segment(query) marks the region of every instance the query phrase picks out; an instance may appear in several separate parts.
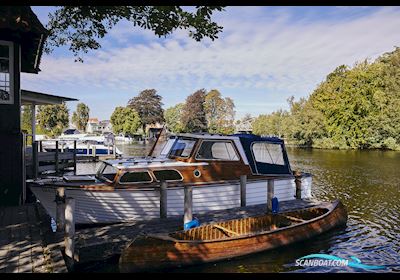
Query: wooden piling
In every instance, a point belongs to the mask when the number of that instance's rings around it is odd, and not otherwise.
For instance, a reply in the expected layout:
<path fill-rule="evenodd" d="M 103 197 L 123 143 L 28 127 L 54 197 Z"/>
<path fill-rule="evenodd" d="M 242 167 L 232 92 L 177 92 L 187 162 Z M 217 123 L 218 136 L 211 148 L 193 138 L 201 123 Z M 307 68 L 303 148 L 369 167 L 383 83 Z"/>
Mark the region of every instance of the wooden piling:
<path fill-rule="evenodd" d="M 87 143 L 87 156 L 91 155 L 90 154 L 90 145 L 91 144 Z"/>
<path fill-rule="evenodd" d="M 76 157 L 77 149 L 77 142 L 78 141 L 74 140 L 74 149 L 73 160 L 74 164 L 73 162 L 74 166 L 73 169 L 74 171 L 74 175 L 76 175 L 77 171 L 77 155 Z"/>
<path fill-rule="evenodd" d="M 160 218 L 167 218 L 167 182 L 165 181 L 161 181 L 160 188 Z"/>
<path fill-rule="evenodd" d="M 117 158 L 116 150 L 116 146 L 117 145 L 113 144 L 113 152 L 114 158 Z"/>
<path fill-rule="evenodd" d="M 272 179 L 268 179 L 267 190 L 267 208 L 268 212 L 272 212 L 272 199 L 274 196 L 274 180 Z"/>
<path fill-rule="evenodd" d="M 108 143 L 107 148 L 107 155 L 110 155 L 110 146 Z"/>
<path fill-rule="evenodd" d="M 296 192 L 296 199 L 301 199 L 302 185 L 302 173 L 298 171 L 295 171 L 294 174 L 295 178 Z"/>
<path fill-rule="evenodd" d="M 241 207 L 245 207 L 246 205 L 246 191 L 247 175 L 241 175 L 240 178 L 240 195 Z"/>
<path fill-rule="evenodd" d="M 65 188 L 61 187 L 56 189 L 56 195 L 55 199 L 56 205 L 56 221 L 57 231 L 59 232 L 64 231 L 65 221 Z"/>
<path fill-rule="evenodd" d="M 65 247 L 65 253 L 69 258 L 73 265 L 74 260 L 75 246 L 75 242 L 74 238 L 75 234 L 75 216 L 74 218 L 75 210 L 75 200 L 72 198 L 68 197 L 67 199 L 66 197 L 65 216 L 65 235 L 64 239 Z"/>
<path fill-rule="evenodd" d="M 33 141 L 32 144 L 32 158 L 33 178 L 38 178 L 38 169 L 39 165 L 38 148 L 38 143 L 37 141 Z"/>
<path fill-rule="evenodd" d="M 192 212 L 193 206 L 193 187 L 191 186 L 185 186 L 184 189 L 184 224 L 185 224 L 193 220 Z"/>
<path fill-rule="evenodd" d="M 55 170 L 57 175 L 59 172 L 59 151 L 58 153 L 59 144 L 58 140 L 56 140 L 55 153 Z"/>

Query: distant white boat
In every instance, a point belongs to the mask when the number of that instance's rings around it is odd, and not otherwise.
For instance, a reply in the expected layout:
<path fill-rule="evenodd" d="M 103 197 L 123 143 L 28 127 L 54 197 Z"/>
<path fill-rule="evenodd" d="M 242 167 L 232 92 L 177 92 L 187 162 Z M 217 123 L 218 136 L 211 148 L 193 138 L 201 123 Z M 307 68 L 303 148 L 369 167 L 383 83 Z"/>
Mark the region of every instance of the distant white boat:
<path fill-rule="evenodd" d="M 69 135 L 62 135 L 57 139 L 53 139 L 50 141 L 44 141 L 42 145 L 45 150 L 49 152 L 54 152 L 56 149 L 56 141 L 58 141 L 58 149 L 60 152 L 65 151 L 74 151 L 74 144 L 71 140 L 77 140 L 76 149 L 76 154 L 82 156 L 107 155 L 114 155 L 114 146 L 112 137 L 98 136 L 86 134 L 71 134 Z M 115 152 L 117 156 L 121 156 L 124 154 L 115 146 Z"/>
<path fill-rule="evenodd" d="M 115 142 L 118 143 L 131 143 L 135 140 L 132 137 L 123 135 L 119 134 L 121 135 L 115 136 Z"/>

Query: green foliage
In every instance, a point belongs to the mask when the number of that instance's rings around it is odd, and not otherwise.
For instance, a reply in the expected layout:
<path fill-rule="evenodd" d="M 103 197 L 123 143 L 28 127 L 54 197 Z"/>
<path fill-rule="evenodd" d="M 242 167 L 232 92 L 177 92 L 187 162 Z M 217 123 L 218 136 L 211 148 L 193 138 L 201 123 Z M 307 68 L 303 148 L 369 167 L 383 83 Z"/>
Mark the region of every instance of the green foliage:
<path fill-rule="evenodd" d="M 286 127 L 288 112 L 280 110 L 267 115 L 259 115 L 252 123 L 252 130 L 254 134 L 263 135 L 268 135 L 273 136 L 284 137 L 287 130 Z"/>
<path fill-rule="evenodd" d="M 164 116 L 166 123 L 167 127 L 171 132 L 175 133 L 179 133 L 184 132 L 184 126 L 181 120 L 181 117 L 183 113 L 184 103 L 178 103 L 178 104 L 165 110 Z"/>
<path fill-rule="evenodd" d="M 164 115 L 162 107 L 163 103 L 161 101 L 162 97 L 156 93 L 156 89 L 147 89 L 142 91 L 139 95 L 131 99 L 128 103 L 128 107 L 132 108 L 139 114 L 140 118 L 142 124 L 143 132 L 145 132 L 146 126 L 151 124 L 162 123 L 164 122 Z"/>
<path fill-rule="evenodd" d="M 26 131 L 28 134 L 32 134 L 32 110 L 31 106 L 30 106 L 24 105 L 26 106 L 22 106 L 21 126 L 21 130 Z"/>
<path fill-rule="evenodd" d="M 90 112 L 89 108 L 86 104 L 82 103 L 78 103 L 80 104 L 77 104 L 77 108 L 75 112 L 73 112 L 72 119 L 72 123 L 75 124 L 76 128 L 81 131 L 84 132 L 86 129 L 87 123 L 89 119 L 89 112 Z"/>
<path fill-rule="evenodd" d="M 119 106 L 120 107 L 116 107 L 111 117 L 110 121 L 112 125 L 114 134 L 118 134 L 121 133 L 125 135 L 129 135 L 128 134 L 132 135 L 136 133 L 141 124 L 140 117 L 138 113 L 133 109 L 129 107 L 125 107 Z"/>
<path fill-rule="evenodd" d="M 228 97 L 224 98 L 221 97 L 221 94 L 218 90 L 214 89 L 209 92 L 205 95 L 204 109 L 206 116 L 208 127 L 208 133 L 229 134 L 233 133 L 235 129 L 234 124 L 235 111 L 234 110 L 235 105 L 232 99 Z"/>
<path fill-rule="evenodd" d="M 280 112 L 259 116 L 253 125 L 254 132 L 260 134 L 272 134 L 281 135 L 277 127 L 281 127 L 284 131 L 283 136 L 293 141 L 297 144 L 321 148 L 348 149 L 362 149 L 373 148 L 399 150 L 400 148 L 400 48 L 396 48 L 393 52 L 386 53 L 373 62 L 364 61 L 355 64 L 353 68 L 343 65 L 339 66 L 331 73 L 326 78 L 313 92 L 308 99 L 302 98 L 296 102 L 293 97 L 288 100 L 291 111 L 284 115 L 283 120 L 279 121 Z"/>
<path fill-rule="evenodd" d="M 65 103 L 58 105 L 47 105 L 39 106 L 37 114 L 37 119 L 41 130 L 47 135 L 52 137 L 59 136 L 66 127 L 68 127 L 69 121 L 69 112 L 67 108 Z"/>
<path fill-rule="evenodd" d="M 185 104 L 183 108 L 183 112 L 181 120 L 184 127 L 184 132 L 203 132 L 207 131 L 207 122 L 205 110 L 204 108 L 206 93 L 205 89 L 201 89 L 190 95 L 186 99 Z"/>
<path fill-rule="evenodd" d="M 223 6 L 197 6 L 193 12 L 185 11 L 179 6 L 63 6 L 58 8 L 55 12 L 49 14 L 49 21 L 47 27 L 50 33 L 45 50 L 48 54 L 53 48 L 69 44 L 69 48 L 80 61 L 83 61 L 79 54 L 81 52 L 86 53 L 91 49 L 97 49 L 101 47 L 97 39 L 102 38 L 121 20 L 126 20 L 130 22 L 135 26 L 153 31 L 159 37 L 168 35 L 172 33 L 177 29 L 184 29 L 189 31 L 189 36 L 198 41 L 206 37 L 212 40 L 218 38 L 218 34 L 223 29 L 210 19 L 214 11 L 223 11 Z"/>

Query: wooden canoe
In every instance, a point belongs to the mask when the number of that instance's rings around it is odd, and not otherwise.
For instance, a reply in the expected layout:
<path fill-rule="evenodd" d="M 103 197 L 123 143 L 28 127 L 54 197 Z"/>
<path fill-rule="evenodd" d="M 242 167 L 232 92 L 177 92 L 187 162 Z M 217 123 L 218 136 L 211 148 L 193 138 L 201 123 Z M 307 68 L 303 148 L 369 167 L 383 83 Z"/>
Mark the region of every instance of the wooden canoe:
<path fill-rule="evenodd" d="M 322 204 L 315 207 L 280 213 L 275 215 L 267 214 L 260 216 L 237 219 L 209 224 L 188 230 L 162 234 L 152 234 L 138 237 L 133 241 L 122 251 L 119 261 L 120 272 L 150 271 L 170 267 L 177 267 L 195 264 L 218 261 L 263 251 L 290 244 L 298 241 L 305 240 L 339 226 L 347 224 L 347 212 L 341 201 L 337 201 Z"/>

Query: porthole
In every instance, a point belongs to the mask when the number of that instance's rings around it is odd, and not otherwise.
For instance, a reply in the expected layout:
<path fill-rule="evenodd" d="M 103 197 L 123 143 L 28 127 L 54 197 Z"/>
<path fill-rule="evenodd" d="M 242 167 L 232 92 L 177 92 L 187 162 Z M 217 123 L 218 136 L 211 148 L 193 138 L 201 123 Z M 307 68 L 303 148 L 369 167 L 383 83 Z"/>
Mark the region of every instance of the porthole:
<path fill-rule="evenodd" d="M 194 169 L 194 173 L 193 171 L 195 177 L 197 178 L 201 176 L 201 172 L 197 169 L 195 171 Z"/>

